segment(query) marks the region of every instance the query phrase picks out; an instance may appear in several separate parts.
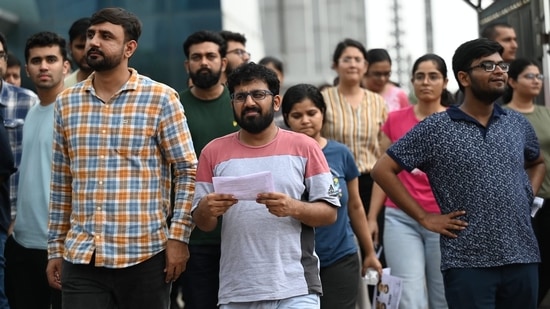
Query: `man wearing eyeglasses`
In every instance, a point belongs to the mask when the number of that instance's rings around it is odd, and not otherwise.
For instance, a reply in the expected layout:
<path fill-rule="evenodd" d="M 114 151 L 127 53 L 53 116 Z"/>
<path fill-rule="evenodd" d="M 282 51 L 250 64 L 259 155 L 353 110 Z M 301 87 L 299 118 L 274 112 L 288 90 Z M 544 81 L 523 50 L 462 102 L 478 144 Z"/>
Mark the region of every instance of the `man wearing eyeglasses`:
<path fill-rule="evenodd" d="M 14 86 L 4 81 L 4 75 L 7 69 L 7 64 L 8 50 L 5 36 L 0 32 L 0 111 L 2 112 L 4 128 L 7 132 L 12 152 L 14 156 L 14 168 L 18 168 L 21 158 L 23 126 L 27 114 L 31 107 L 39 102 L 38 97 L 30 90 Z M 11 207 L 4 207 L 0 208 L 0 309 L 9 307 L 4 291 L 4 245 L 6 240 L 12 217 L 11 212 L 15 213 L 16 202 L 17 198 L 17 186 L 19 173 L 15 172 L 10 178 L 10 203 Z"/>
<path fill-rule="evenodd" d="M 227 81 L 227 77 L 239 66 L 246 63 L 250 60 L 250 54 L 246 50 L 246 39 L 244 35 L 239 33 L 224 30 L 219 32 L 219 33 L 224 39 L 226 43 L 226 51 L 227 65 L 225 71 L 222 76 L 222 82 L 224 85 Z"/>
<path fill-rule="evenodd" d="M 509 65 L 502 60 L 503 46 L 493 41 L 483 38 L 466 42 L 457 49 L 453 58 L 453 71 L 459 85 L 465 96 L 464 102 L 459 106 L 450 107 L 447 111 L 427 118 L 401 139 L 392 145 L 378 161 L 372 171 L 373 178 L 396 204 L 426 228 L 441 234 L 441 267 L 443 273 L 446 297 L 450 308 L 537 308 L 539 248 L 531 225 L 530 210 L 534 197 L 540 186 L 545 173 L 545 167 L 535 132 L 527 119 L 517 112 L 510 110 L 505 110 L 493 102 L 504 93 Z M 432 185 L 432 189 L 441 209 L 441 214 L 427 214 L 410 196 L 396 176 L 403 168 L 411 172 L 415 167 L 426 173 Z"/>
<path fill-rule="evenodd" d="M 331 175 L 326 160 L 317 144 L 305 135 L 280 129 L 274 123 L 274 112 L 280 108 L 279 81 L 275 73 L 267 67 L 249 62 L 239 67 L 229 76 L 228 87 L 231 94 L 234 117 L 241 128 L 239 131 L 214 140 L 204 148 L 199 159 L 193 208 L 193 219 L 199 229 L 206 231 L 213 230 L 222 216 L 219 304 L 221 309 L 249 308 L 319 308 L 319 296 L 322 292 L 319 274 L 319 261 L 314 251 L 314 227 L 333 223 L 336 218 L 336 207 L 339 207 L 338 194 L 331 186 Z M 255 191 L 250 195 L 239 195 L 238 190 L 214 190 L 214 177 L 225 176 L 243 177 L 266 171 L 266 178 L 272 179 L 273 189 L 260 189 L 259 181 L 253 183 L 248 191 Z M 253 188 L 257 182 L 259 188 Z"/>
<path fill-rule="evenodd" d="M 185 68 L 193 84 L 193 87 L 180 93 L 180 98 L 186 114 L 196 154 L 199 156 L 203 147 L 212 140 L 218 137 L 237 131 L 238 127 L 233 118 L 233 113 L 230 102 L 231 101 L 228 89 L 221 83 L 220 79 L 227 65 L 225 40 L 218 33 L 209 31 L 199 31 L 190 35 L 183 44 L 183 49 L 186 57 Z M 187 263 L 186 271 L 182 275 L 173 285 L 172 292 L 172 307 L 175 308 L 175 300 L 181 286 L 185 309 L 216 309 L 219 280 L 220 241 L 221 219 L 215 230 L 211 232 L 205 232 L 199 229 L 194 229 L 191 234 L 189 245 L 190 258 Z"/>

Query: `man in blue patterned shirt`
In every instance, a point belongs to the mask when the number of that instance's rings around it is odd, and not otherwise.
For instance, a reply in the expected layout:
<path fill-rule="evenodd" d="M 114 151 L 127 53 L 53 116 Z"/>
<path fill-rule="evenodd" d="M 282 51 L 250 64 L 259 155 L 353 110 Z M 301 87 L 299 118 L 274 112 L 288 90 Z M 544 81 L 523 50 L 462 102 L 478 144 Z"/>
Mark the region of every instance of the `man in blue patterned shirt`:
<path fill-rule="evenodd" d="M 453 70 L 459 86 L 465 95 L 464 103 L 427 118 L 396 143 L 379 159 L 372 172 L 373 178 L 397 205 L 426 228 L 441 234 L 442 267 L 446 297 L 450 308 L 537 308 L 539 248 L 531 225 L 530 206 L 545 174 L 545 167 L 534 130 L 526 119 L 519 113 L 509 110 L 504 110 L 493 102 L 502 95 L 506 86 L 509 64 L 502 61 L 502 47 L 497 43 L 483 38 L 466 42 L 457 49 L 453 58 Z M 428 214 L 411 197 L 396 176 L 403 168 L 411 172 L 415 167 L 426 173 L 432 185 L 432 189 L 441 209 L 441 214 Z"/>

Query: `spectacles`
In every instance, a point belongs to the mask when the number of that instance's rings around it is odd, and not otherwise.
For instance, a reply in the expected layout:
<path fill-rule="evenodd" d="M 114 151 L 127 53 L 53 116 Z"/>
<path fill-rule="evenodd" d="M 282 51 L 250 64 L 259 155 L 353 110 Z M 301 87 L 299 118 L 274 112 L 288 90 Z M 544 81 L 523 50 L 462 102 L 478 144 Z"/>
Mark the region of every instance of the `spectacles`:
<path fill-rule="evenodd" d="M 536 79 L 543 82 L 544 76 L 543 74 L 527 73 L 528 74 L 523 75 L 523 77 L 530 80 L 534 80 Z"/>
<path fill-rule="evenodd" d="M 234 53 L 238 56 L 242 58 L 244 58 L 246 54 L 249 58 L 251 55 L 251 54 L 245 50 L 238 48 L 240 49 L 236 49 L 229 51 L 227 51 L 226 54 Z"/>
<path fill-rule="evenodd" d="M 2 59 L 7 60 L 8 56 L 9 55 L 5 52 L 4 51 L 0 51 L 0 59 Z"/>
<path fill-rule="evenodd" d="M 250 95 L 251 99 L 257 103 L 258 103 L 263 100 L 269 95 L 273 96 L 274 95 L 271 91 L 267 90 L 252 90 L 249 92 L 240 92 L 232 94 L 231 93 L 231 98 L 234 103 L 240 103 L 238 104 L 244 103 L 249 95 Z"/>
<path fill-rule="evenodd" d="M 483 70 L 487 72 L 494 72 L 497 66 L 504 72 L 508 72 L 510 64 L 505 62 L 501 62 L 497 63 L 490 61 L 484 61 L 477 65 L 473 66 L 468 69 L 468 71 L 478 68 L 482 68 Z"/>
<path fill-rule="evenodd" d="M 371 77 L 378 78 L 376 79 L 389 78 L 391 75 L 391 71 L 387 72 L 367 72 L 367 75 Z"/>
<path fill-rule="evenodd" d="M 343 63 L 349 64 L 353 62 L 358 63 L 360 64 L 365 62 L 365 60 L 361 57 L 344 57 L 339 59 L 340 62 Z"/>

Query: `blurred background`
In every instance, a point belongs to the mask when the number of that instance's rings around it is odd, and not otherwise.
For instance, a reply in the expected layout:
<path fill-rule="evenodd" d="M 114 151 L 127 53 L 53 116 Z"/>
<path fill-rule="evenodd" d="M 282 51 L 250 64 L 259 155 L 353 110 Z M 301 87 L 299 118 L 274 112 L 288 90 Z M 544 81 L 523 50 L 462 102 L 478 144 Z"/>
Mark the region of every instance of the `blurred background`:
<path fill-rule="evenodd" d="M 518 55 L 539 59 L 543 65 L 543 70 L 548 77 L 548 35 L 550 29 L 548 0 L 342 0 L 144 0 L 137 1 L 123 0 L 0 0 L 0 30 L 7 36 L 9 50 L 24 62 L 24 45 L 27 37 L 36 32 L 45 30 L 57 32 L 67 38 L 70 25 L 78 18 L 87 16 L 104 7 L 120 6 L 135 13 L 143 22 L 143 31 L 137 52 L 130 62 L 139 72 L 171 86 L 179 91 L 185 89 L 187 77 L 183 65 L 185 59 L 181 45 L 186 37 L 193 32 L 204 29 L 217 31 L 223 29 L 245 34 L 247 40 L 247 49 L 251 54 L 251 61 L 257 61 L 267 55 L 281 59 L 285 66 L 285 88 L 296 83 L 305 82 L 314 84 L 331 83 L 335 75 L 331 67 L 332 53 L 337 43 L 344 38 L 352 38 L 363 42 L 367 48 L 387 48 L 393 60 L 392 81 L 398 82 L 405 90 L 409 92 L 410 67 L 415 59 L 427 52 L 437 53 L 445 59 L 450 69 L 453 52 L 461 43 L 478 37 L 479 30 L 486 24 L 496 21 L 505 21 L 513 25 L 517 32 L 519 48 Z M 450 78 L 449 89 L 453 91 L 458 88 L 454 79 Z M 24 75 L 23 86 L 33 88 Z M 546 78 L 546 90 L 548 93 L 548 78 Z"/>

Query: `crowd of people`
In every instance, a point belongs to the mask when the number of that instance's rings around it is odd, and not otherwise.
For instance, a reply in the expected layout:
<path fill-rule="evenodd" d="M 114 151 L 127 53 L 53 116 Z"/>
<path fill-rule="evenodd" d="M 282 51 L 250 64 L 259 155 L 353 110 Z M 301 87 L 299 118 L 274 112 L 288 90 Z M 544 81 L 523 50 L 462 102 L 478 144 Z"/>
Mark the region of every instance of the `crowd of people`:
<path fill-rule="evenodd" d="M 243 33 L 202 30 L 190 34 L 182 44 L 189 84 L 180 92 L 139 73 L 129 63 L 138 46 L 142 25 L 137 16 L 121 8 L 104 8 L 71 24 L 68 43 L 61 35 L 46 31 L 35 33 L 26 40 L 24 65 L 9 53 L 6 38 L 0 34 L 0 157 L 0 308 L 167 308 L 205 309 L 286 308 L 370 308 L 369 292 L 362 277 L 373 271 L 381 278 L 386 266 L 403 281 L 399 309 L 537 308 L 550 288 L 550 109 L 534 103 L 545 81 L 536 60 L 516 58 L 517 42 L 513 28 L 503 23 L 489 25 L 479 38 L 460 44 L 453 57 L 452 70 L 460 89 L 456 96 L 447 91 L 448 66 L 439 55 L 430 53 L 415 59 L 410 76 L 415 102 L 391 79 L 392 60 L 385 49 L 369 49 L 356 39 L 344 39 L 335 46 L 331 65 L 337 77 L 332 85 L 319 86 L 303 83 L 283 88 L 284 68 L 282 60 L 269 56 L 251 63 Z M 23 67 L 36 91 L 19 87 Z M 531 209 L 535 197 L 544 199 L 542 209 L 536 213 Z M 78 68 L 71 73 L 69 58 Z"/>

